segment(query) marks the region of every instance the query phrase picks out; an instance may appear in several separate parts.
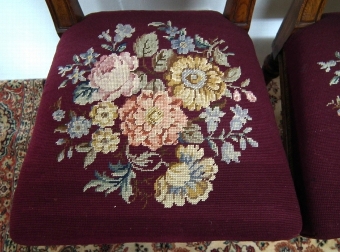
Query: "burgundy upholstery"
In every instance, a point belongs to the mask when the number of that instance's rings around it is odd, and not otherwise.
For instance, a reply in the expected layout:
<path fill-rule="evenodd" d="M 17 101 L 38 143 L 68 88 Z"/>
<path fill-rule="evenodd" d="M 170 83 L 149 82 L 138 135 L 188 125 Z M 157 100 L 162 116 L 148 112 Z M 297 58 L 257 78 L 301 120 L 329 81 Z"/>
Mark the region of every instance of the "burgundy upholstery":
<path fill-rule="evenodd" d="M 20 244 L 74 244 L 120 242 L 227 240 L 275 240 L 291 238 L 299 234 L 301 227 L 301 217 L 293 184 L 258 61 L 251 41 L 246 32 L 232 24 L 219 13 L 210 11 L 170 12 L 127 11 L 123 12 L 107 12 L 92 14 L 66 32 L 62 37 L 47 79 L 33 135 L 20 177 L 13 204 L 10 232 L 13 239 Z"/>
<path fill-rule="evenodd" d="M 340 140 L 339 136 L 340 130 L 340 84 L 337 84 L 340 67 L 340 40 L 340 13 L 324 15 L 320 21 L 292 35 L 285 45 L 284 51 L 293 115 L 295 137 L 294 144 L 299 147 L 295 155 L 298 159 L 295 166 L 297 177 L 296 185 L 298 190 L 304 225 L 302 234 L 323 239 L 340 237 L 340 155 L 339 150 Z"/>

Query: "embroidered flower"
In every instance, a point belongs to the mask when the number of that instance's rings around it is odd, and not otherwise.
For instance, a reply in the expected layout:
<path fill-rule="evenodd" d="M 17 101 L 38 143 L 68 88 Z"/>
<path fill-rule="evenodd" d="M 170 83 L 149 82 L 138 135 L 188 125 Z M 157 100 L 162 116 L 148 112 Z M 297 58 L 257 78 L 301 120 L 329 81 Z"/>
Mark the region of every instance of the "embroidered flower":
<path fill-rule="evenodd" d="M 170 208 L 174 205 L 181 206 L 185 205 L 185 200 L 192 204 L 196 204 L 200 201 L 205 201 L 208 197 L 209 192 L 213 189 L 211 181 L 213 181 L 218 170 L 213 158 L 204 158 L 204 150 L 195 145 L 188 145 L 187 147 L 179 146 L 176 151 L 176 155 L 179 160 L 179 163 L 172 163 L 165 174 L 156 180 L 155 187 L 156 194 L 155 195 L 157 201 L 163 203 L 166 208 Z"/>
<path fill-rule="evenodd" d="M 167 27 L 165 31 L 165 32 L 171 36 L 172 37 L 173 37 L 177 34 L 179 33 L 178 28 L 176 27 Z"/>
<path fill-rule="evenodd" d="M 79 69 L 77 66 L 74 70 L 73 68 L 73 73 L 66 76 L 71 80 L 72 80 L 72 83 L 75 84 L 80 80 L 81 81 L 86 81 L 86 78 L 82 75 L 86 72 L 83 70 L 82 69 L 79 73 Z"/>
<path fill-rule="evenodd" d="M 92 107 L 90 114 L 89 114 L 92 120 L 92 124 L 95 125 L 99 125 L 99 126 L 104 128 L 105 127 L 113 126 L 114 125 L 114 121 L 118 116 L 118 107 L 111 102 L 102 102 Z"/>
<path fill-rule="evenodd" d="M 106 154 L 110 152 L 114 152 L 118 149 L 118 145 L 120 141 L 120 137 L 119 139 L 120 134 L 118 133 L 112 133 L 112 129 L 108 128 L 104 128 L 106 129 L 100 129 L 93 133 L 92 136 L 92 140 L 91 144 L 93 147 L 95 152 L 102 152 Z"/>
<path fill-rule="evenodd" d="M 175 96 L 183 100 L 183 106 L 191 110 L 199 110 L 203 107 L 205 108 L 209 106 L 211 102 L 218 100 L 225 94 L 226 86 L 222 79 L 223 74 L 218 67 L 208 62 L 206 58 L 194 57 L 189 56 L 187 57 L 181 57 L 176 61 L 172 65 L 169 72 L 165 76 L 172 91 Z"/>
<path fill-rule="evenodd" d="M 215 132 L 218 126 L 218 124 L 221 120 L 220 118 L 224 116 L 225 114 L 224 112 L 220 111 L 220 108 L 218 107 L 214 107 L 214 109 L 207 107 L 205 110 L 205 112 L 202 112 L 199 116 L 200 118 L 204 118 L 206 123 L 207 123 L 208 132 L 211 133 Z"/>
<path fill-rule="evenodd" d="M 246 96 L 249 101 L 252 102 L 256 102 L 257 100 L 256 96 L 250 91 L 245 91 Z"/>
<path fill-rule="evenodd" d="M 241 99 L 241 95 L 237 89 L 236 89 L 233 94 L 233 97 L 234 101 L 239 102 Z"/>
<path fill-rule="evenodd" d="M 155 93 L 150 90 L 145 90 L 138 96 L 132 96 L 119 110 L 119 115 L 122 122 L 121 127 L 123 134 L 128 136 L 129 145 L 138 146 L 141 144 L 148 147 L 153 151 L 159 148 L 163 145 L 172 145 L 177 143 L 178 133 L 182 131 L 183 127 L 187 125 L 187 117 L 180 108 L 182 101 L 174 97 L 169 97 L 167 92 L 160 91 Z"/>
<path fill-rule="evenodd" d="M 84 135 L 86 135 L 89 133 L 89 129 L 91 126 L 91 121 L 88 120 L 83 117 L 84 116 L 77 117 L 73 116 L 71 120 L 67 125 L 67 131 L 71 138 L 80 138 Z"/>
<path fill-rule="evenodd" d="M 95 53 L 93 48 L 89 48 L 91 49 L 88 49 L 86 53 L 84 53 L 80 54 L 80 57 L 85 60 L 84 63 L 86 65 L 90 65 L 88 64 L 95 63 L 97 61 L 96 58 L 101 55 L 97 53 Z"/>
<path fill-rule="evenodd" d="M 231 130 L 240 130 L 247 121 L 248 120 L 252 120 L 252 119 L 248 114 L 248 109 L 243 109 L 238 105 L 234 106 L 236 107 L 231 107 L 230 110 L 235 113 L 231 121 L 230 122 L 230 126 Z"/>
<path fill-rule="evenodd" d="M 221 148 L 222 156 L 222 161 L 224 161 L 228 164 L 232 161 L 238 163 L 240 162 L 238 158 L 241 156 L 241 152 L 236 151 L 235 152 L 234 147 L 231 143 L 226 142 L 224 142 Z"/>
<path fill-rule="evenodd" d="M 138 60 L 136 56 L 130 56 L 130 53 L 126 52 L 122 52 L 119 56 L 114 53 L 108 56 L 106 55 L 102 56 L 98 62 L 96 62 L 94 68 L 92 68 L 91 72 L 88 78 L 90 81 L 90 86 L 93 88 L 98 88 L 98 92 L 94 94 L 96 100 L 101 100 L 112 101 L 116 99 L 122 95 L 125 96 L 131 96 L 133 90 L 139 86 L 139 80 L 138 75 L 132 72 L 138 67 Z"/>
<path fill-rule="evenodd" d="M 180 132 L 180 136 L 179 138 L 180 142 L 185 143 L 196 144 L 200 144 L 204 141 L 204 137 L 201 132 L 201 127 L 197 124 L 191 124 L 184 127 L 182 132 Z"/>
<path fill-rule="evenodd" d="M 53 119 L 57 121 L 61 121 L 65 116 L 65 111 L 59 109 L 55 111 L 52 115 Z"/>
<path fill-rule="evenodd" d="M 123 41 L 124 38 L 130 38 L 135 31 L 135 28 L 132 28 L 131 25 L 127 24 L 128 25 L 118 24 L 116 27 L 116 31 L 115 29 L 116 34 L 114 38 L 115 43 L 116 42 L 120 42 Z"/>
<path fill-rule="evenodd" d="M 177 49 L 177 52 L 180 54 L 187 54 L 194 51 L 195 46 L 191 37 L 185 37 L 184 35 L 180 35 L 178 39 L 172 39 L 171 42 L 171 46 L 173 49 Z"/>

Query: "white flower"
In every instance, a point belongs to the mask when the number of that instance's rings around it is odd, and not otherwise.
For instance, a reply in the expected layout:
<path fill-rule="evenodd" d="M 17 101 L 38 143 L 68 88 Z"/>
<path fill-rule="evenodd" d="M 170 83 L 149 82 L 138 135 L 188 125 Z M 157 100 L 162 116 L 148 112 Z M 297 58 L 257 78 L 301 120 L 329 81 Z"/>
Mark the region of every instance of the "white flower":
<path fill-rule="evenodd" d="M 82 116 L 78 117 L 72 117 L 71 121 L 67 124 L 67 131 L 69 134 L 71 138 L 80 138 L 84 135 L 86 135 L 89 133 L 89 129 L 91 126 L 91 121 L 90 121 L 86 119 Z"/>
<path fill-rule="evenodd" d="M 207 107 L 205 110 L 205 112 L 203 112 L 198 116 L 201 118 L 205 118 L 205 122 L 207 123 L 208 132 L 211 133 L 215 132 L 218 126 L 218 124 L 221 120 L 220 118 L 224 116 L 225 114 L 224 112 L 220 111 L 220 108 L 215 106 L 213 110 L 211 107 Z"/>
<path fill-rule="evenodd" d="M 65 111 L 59 109 L 55 111 L 52 115 L 54 120 L 59 121 L 61 121 L 65 116 Z"/>

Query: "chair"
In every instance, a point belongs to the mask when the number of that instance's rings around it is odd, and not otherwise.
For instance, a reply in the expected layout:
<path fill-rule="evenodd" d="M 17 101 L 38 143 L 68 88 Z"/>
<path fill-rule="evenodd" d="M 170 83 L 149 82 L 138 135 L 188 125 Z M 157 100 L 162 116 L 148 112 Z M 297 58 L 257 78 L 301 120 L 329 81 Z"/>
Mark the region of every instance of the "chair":
<path fill-rule="evenodd" d="M 20 244 L 37 245 L 164 241 L 235 240 L 277 240 L 295 237 L 301 230 L 301 217 L 287 161 L 276 125 L 261 70 L 255 54 L 253 45 L 247 33 L 255 2 L 251 0 L 228 0 L 223 14 L 213 11 L 113 11 L 94 13 L 84 16 L 77 1 L 47 0 L 58 33 L 61 37 L 45 86 L 34 131 L 13 200 L 10 234 Z"/>
<path fill-rule="evenodd" d="M 305 0 L 293 2 L 274 40 L 272 54 L 267 57 L 263 70 L 269 80 L 275 76 L 275 72 L 279 69 L 282 90 L 283 122 L 285 147 L 294 176 L 295 184 L 299 199 L 303 220 L 303 226 L 302 235 L 323 239 L 340 237 L 340 215 L 339 194 L 340 157 L 338 149 L 340 142 L 339 138 L 340 94 L 339 75 L 340 13 L 332 13 L 322 14 L 326 1 L 318 0 Z"/>

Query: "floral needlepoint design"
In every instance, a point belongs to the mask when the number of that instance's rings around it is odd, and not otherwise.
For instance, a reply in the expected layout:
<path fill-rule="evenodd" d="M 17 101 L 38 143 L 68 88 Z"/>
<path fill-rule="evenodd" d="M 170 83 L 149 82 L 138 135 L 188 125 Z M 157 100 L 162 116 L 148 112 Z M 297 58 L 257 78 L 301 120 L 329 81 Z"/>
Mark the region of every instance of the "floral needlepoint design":
<path fill-rule="evenodd" d="M 92 46 L 85 52 L 72 56 L 73 63 L 58 67 L 58 73 L 63 79 L 57 90 L 61 90 L 70 84 L 72 91 L 69 98 L 62 96 L 53 104 L 52 121 L 56 125 L 54 142 L 59 150 L 55 157 L 58 162 L 67 162 L 77 156 L 85 159 L 82 166 L 86 169 L 95 167 L 94 178 L 82 187 L 85 194 L 90 190 L 103 193 L 107 196 L 112 193 L 117 193 L 126 204 L 132 204 L 136 201 L 144 201 L 144 209 L 150 200 L 166 208 L 177 207 L 187 204 L 196 205 L 208 200 L 213 190 L 213 183 L 218 173 L 218 167 L 221 162 L 226 170 L 229 164 L 242 163 L 242 156 L 248 146 L 255 148 L 259 146 L 258 142 L 249 136 L 253 129 L 249 124 L 251 110 L 244 107 L 248 103 L 257 101 L 255 94 L 247 89 L 251 80 L 242 76 L 241 67 L 229 65 L 228 57 L 235 56 L 224 44 L 225 40 L 213 39 L 206 39 L 197 34 L 187 34 L 187 29 L 174 26 L 170 22 L 152 22 L 146 27 L 150 31 L 140 36 L 135 35 L 136 28 L 128 24 L 117 24 L 113 33 L 108 29 L 98 35 L 98 39 L 105 42 L 99 45 L 104 53 L 98 54 Z M 103 166 L 103 156 L 112 160 Z M 127 48 L 132 48 L 131 52 L 126 52 Z M 70 110 L 70 103 L 74 105 Z"/>
<path fill-rule="evenodd" d="M 319 69 L 324 70 L 325 70 L 326 73 L 330 72 L 332 68 L 340 65 L 338 65 L 340 62 L 340 52 L 336 51 L 335 54 L 336 59 L 335 60 L 331 60 L 327 62 L 318 62 L 318 64 L 322 67 Z M 340 116 L 340 96 L 338 95 L 336 99 L 328 103 L 327 106 L 332 106 L 333 104 L 333 109 L 335 109 L 338 116 Z M 335 72 L 334 70 L 334 75 L 332 79 L 330 80 L 329 85 L 331 86 L 339 84 L 340 80 L 340 70 L 336 70 Z"/>
<path fill-rule="evenodd" d="M 205 201 L 208 197 L 209 192 L 212 191 L 212 185 L 211 181 L 213 181 L 218 170 L 218 168 L 213 158 L 204 158 L 204 150 L 199 148 L 198 146 L 188 145 L 187 147 L 179 146 L 175 154 L 180 162 L 171 164 L 165 175 L 158 178 L 155 184 L 156 200 L 164 204 L 166 208 L 172 207 L 173 204 L 180 206 L 184 205 L 186 200 L 192 204 L 196 204 L 200 201 Z"/>
<path fill-rule="evenodd" d="M 223 74 L 218 67 L 208 62 L 206 58 L 187 56 L 189 57 L 180 57 L 171 67 L 169 73 L 166 74 L 166 79 L 168 80 L 168 84 L 175 96 L 183 100 L 183 106 L 191 110 L 200 110 L 209 106 L 211 102 L 221 99 L 225 92 L 226 87 L 226 83 L 223 82 Z"/>
<path fill-rule="evenodd" d="M 118 107 L 116 106 L 111 102 L 101 102 L 94 106 L 93 106 L 91 111 L 89 115 L 92 119 L 92 124 L 97 125 L 101 127 L 107 127 L 112 126 L 114 125 L 114 121 L 118 116 Z"/>
<path fill-rule="evenodd" d="M 128 53 L 121 53 L 121 55 L 114 54 L 102 56 L 98 62 L 96 62 L 94 67 L 91 72 L 88 78 L 90 82 L 90 87 L 98 89 L 95 100 L 113 101 L 122 95 L 125 96 L 131 96 L 133 91 L 139 84 L 139 76 L 132 71 L 137 70 L 138 64 L 138 60 L 136 56 L 132 56 Z"/>
<path fill-rule="evenodd" d="M 173 145 L 177 143 L 178 133 L 182 131 L 184 126 L 187 124 L 187 117 L 181 109 L 181 100 L 174 97 L 170 97 L 167 92 L 161 92 L 153 93 L 153 91 L 145 90 L 138 96 L 133 96 L 129 99 L 126 102 L 121 109 L 119 109 L 120 118 L 122 121 L 121 125 L 122 133 L 128 136 L 129 143 L 134 146 L 143 145 L 149 147 L 153 152 L 164 145 Z"/>
<path fill-rule="evenodd" d="M 100 129 L 92 134 L 92 143 L 91 143 L 96 153 L 97 152 L 102 152 L 106 154 L 110 152 L 114 152 L 118 149 L 118 145 L 120 141 L 119 135 L 121 134 L 117 133 L 112 133 L 112 130 L 108 128 L 104 128 L 106 129 Z"/>

